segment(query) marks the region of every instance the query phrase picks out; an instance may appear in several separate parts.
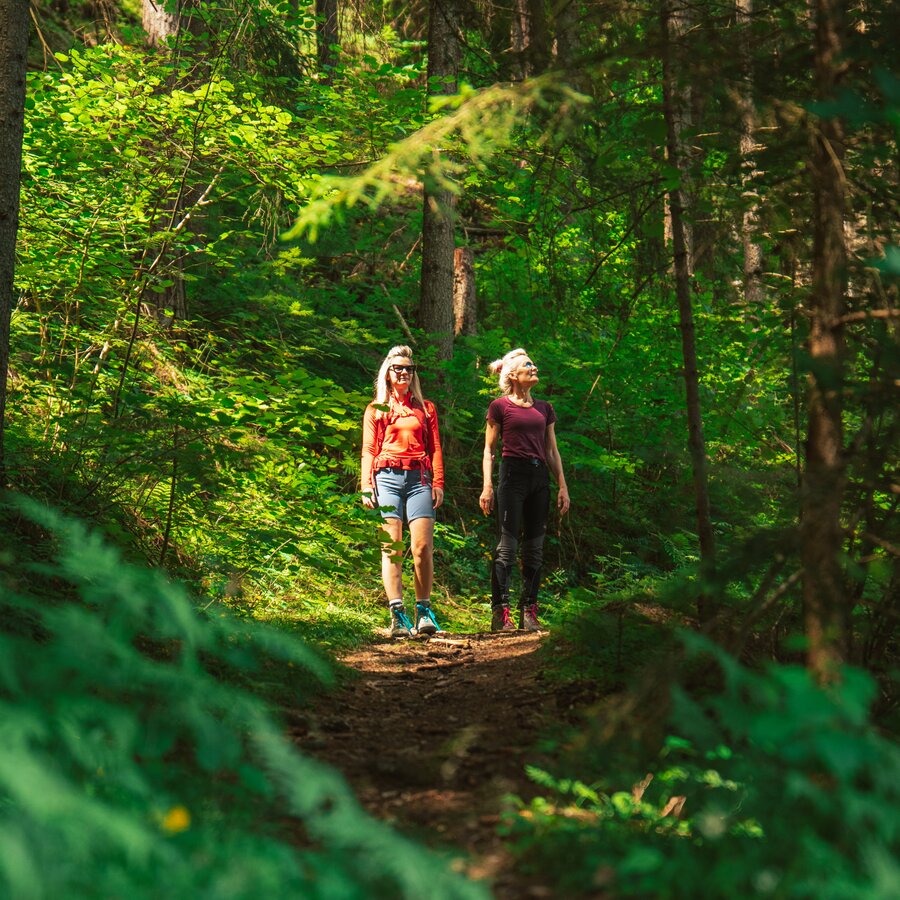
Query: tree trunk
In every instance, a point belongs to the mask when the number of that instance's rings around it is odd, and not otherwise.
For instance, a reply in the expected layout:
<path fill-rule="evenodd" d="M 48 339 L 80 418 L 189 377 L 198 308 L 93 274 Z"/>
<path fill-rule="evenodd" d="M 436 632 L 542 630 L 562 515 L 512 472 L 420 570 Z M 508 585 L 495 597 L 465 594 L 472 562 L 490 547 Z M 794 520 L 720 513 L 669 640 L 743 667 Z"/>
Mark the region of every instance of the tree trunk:
<path fill-rule="evenodd" d="M 663 66 L 668 68 L 668 76 L 664 75 L 664 86 L 668 85 L 669 94 L 667 104 L 675 135 L 675 152 L 667 151 L 669 165 L 678 170 L 680 178 L 679 193 L 682 205 L 681 218 L 681 228 L 685 249 L 685 261 L 689 275 L 694 272 L 694 240 L 693 227 L 686 214 L 692 210 L 692 194 L 690 172 L 691 149 L 686 143 L 685 136 L 693 126 L 693 105 L 690 87 L 679 80 L 674 62 L 677 57 L 684 55 L 680 44 L 691 25 L 690 10 L 683 5 L 683 0 L 661 0 L 663 24 Z M 670 194 L 665 211 L 665 239 L 667 243 L 673 240 L 672 215 L 668 203 L 672 202 Z"/>
<path fill-rule="evenodd" d="M 319 68 L 325 77 L 325 81 L 330 82 L 333 70 L 337 62 L 337 53 L 333 48 L 339 43 L 338 26 L 338 0 L 316 0 L 315 6 L 316 10 L 317 56 Z"/>
<path fill-rule="evenodd" d="M 474 267 L 474 254 L 471 248 L 465 247 L 455 249 L 454 264 L 455 275 L 454 282 L 454 307 L 455 335 L 463 335 L 470 336 L 476 334 L 477 320 L 477 298 Z"/>
<path fill-rule="evenodd" d="M 688 243 L 684 218 L 684 203 L 681 185 L 669 190 L 669 211 L 673 251 L 675 289 L 679 310 L 689 433 L 688 442 L 692 463 L 702 576 L 707 577 L 714 572 L 715 540 L 711 521 L 707 467 L 699 392 L 699 380 L 691 292 Z M 682 172 L 681 146 L 678 118 L 675 109 L 670 35 L 671 23 L 670 0 L 661 0 L 661 19 L 663 82 L 663 109 L 666 127 L 669 165 Z M 710 600 L 702 586 L 697 602 L 699 618 L 703 621 L 709 619 L 713 612 Z"/>
<path fill-rule="evenodd" d="M 573 64 L 580 53 L 580 44 L 578 34 L 578 0 L 556 0 L 553 10 L 554 51 L 557 67 L 568 69 L 574 73 Z"/>
<path fill-rule="evenodd" d="M 742 198 L 744 202 L 741 230 L 743 253 L 743 300 L 746 307 L 758 308 L 763 300 L 762 271 L 762 248 L 756 241 L 759 219 L 759 198 L 753 183 L 757 174 L 755 162 L 756 146 L 756 112 L 753 100 L 753 77 L 749 30 L 753 9 L 753 0 L 736 0 L 736 13 L 739 32 L 742 83 L 740 88 L 738 103 L 741 125 L 739 149 L 741 164 Z"/>
<path fill-rule="evenodd" d="M 483 5 L 484 34 L 487 52 L 496 66 L 496 78 L 501 81 L 508 81 L 513 79 L 513 69 L 517 63 L 512 57 L 510 50 L 510 39 L 512 31 L 512 18 L 514 11 L 511 5 L 506 4 L 500 5 L 489 3 Z"/>
<path fill-rule="evenodd" d="M 530 43 L 530 19 L 527 0 L 515 0 L 513 5 L 510 35 L 510 45 L 513 58 L 512 72 L 515 80 L 521 80 L 529 76 L 528 63 L 526 57 L 527 49 Z"/>
<path fill-rule="evenodd" d="M 440 173 L 426 173 L 424 189 L 419 319 L 421 327 L 435 338 L 439 359 L 448 359 L 452 356 L 454 323 L 453 311 L 454 275 L 454 218 L 455 194 L 442 185 Z M 455 0 L 432 0 L 430 8 L 428 51 L 429 94 L 451 94 L 456 92 L 460 52 Z"/>
<path fill-rule="evenodd" d="M 847 594 L 840 562 L 843 539 L 841 504 L 845 479 L 843 448 L 842 395 L 844 345 L 841 318 L 845 311 L 846 251 L 843 230 L 845 201 L 843 164 L 844 144 L 842 127 L 838 119 L 813 120 L 810 168 L 814 200 L 813 231 L 812 288 L 808 301 L 810 373 L 808 381 L 808 422 L 805 469 L 801 495 L 800 549 L 803 574 L 804 617 L 809 667 L 824 682 L 834 677 L 837 665 L 848 657 L 849 641 Z M 840 57 L 843 25 L 840 0 L 815 0 L 815 70 L 818 99 L 823 102 L 833 99 L 841 81 Z"/>
<path fill-rule="evenodd" d="M 514 80 L 522 80 L 547 69 L 550 61 L 550 40 L 546 12 L 544 8 L 543 0 L 515 0 L 512 9 L 512 16 L 510 32 L 510 43 L 513 60 L 512 71 Z"/>
<path fill-rule="evenodd" d="M 10 354 L 10 323 L 15 301 L 14 281 L 16 244 L 19 214 L 28 35 L 29 0 L 0 0 L 0 489 L 6 488 L 5 431 L 6 400 Z"/>
<path fill-rule="evenodd" d="M 180 20 L 180 0 L 142 0 L 142 25 L 147 35 L 147 41 L 150 46 L 156 47 L 164 44 L 167 39 L 174 36 L 178 33 Z"/>
<path fill-rule="evenodd" d="M 169 38 L 174 38 L 185 25 L 183 14 L 191 9 L 192 0 L 142 0 L 142 24 L 147 34 L 147 43 L 152 47 L 164 46 Z M 184 267 L 184 258 L 180 256 L 166 264 L 168 277 L 173 283 L 155 296 L 156 318 L 161 323 L 165 323 L 170 311 L 172 322 L 186 319 L 188 307 L 186 285 L 183 277 Z M 171 229 L 191 206 L 196 193 L 187 185 L 175 198 L 173 208 L 165 213 L 168 219 L 163 226 Z M 174 72 L 169 88 L 176 86 Z M 194 22 L 195 30 L 201 27 L 199 23 Z M 192 230 L 192 225 L 187 225 L 186 231 Z"/>

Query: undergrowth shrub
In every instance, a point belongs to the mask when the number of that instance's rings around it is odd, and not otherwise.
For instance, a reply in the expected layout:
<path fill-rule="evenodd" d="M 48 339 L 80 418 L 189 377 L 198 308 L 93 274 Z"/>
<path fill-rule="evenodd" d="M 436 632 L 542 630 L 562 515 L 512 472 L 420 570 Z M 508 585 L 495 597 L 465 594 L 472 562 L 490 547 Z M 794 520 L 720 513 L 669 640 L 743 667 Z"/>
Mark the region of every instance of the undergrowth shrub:
<path fill-rule="evenodd" d="M 873 725 L 869 715 L 878 690 L 872 677 L 858 669 L 844 668 L 840 683 L 822 688 L 802 666 L 773 665 L 761 672 L 749 670 L 703 638 L 685 634 L 689 657 L 713 659 L 722 679 L 722 691 L 698 699 L 676 685 L 669 727 L 677 730 L 667 740 L 652 771 L 642 778 L 607 747 L 605 775 L 593 780 L 532 770 L 532 778 L 545 789 L 542 795 L 508 815 L 507 826 L 525 860 L 552 875 L 567 895 L 587 894 L 605 887 L 617 896 L 667 898 L 795 898 L 881 900 L 896 897 L 900 876 L 900 748 Z M 604 757 L 604 748 L 593 747 L 589 769 Z"/>
<path fill-rule="evenodd" d="M 321 763 L 305 758 L 290 744 L 264 702 L 248 689 L 253 674 L 274 660 L 328 679 L 328 668 L 307 646 L 283 633 L 217 613 L 204 613 L 192 604 L 183 588 L 150 571 L 125 564 L 119 554 L 81 524 L 21 499 L 3 512 L 6 548 L 0 555 L 0 790 L 0 895 L 15 898 L 257 898 L 262 896 L 328 898 L 418 897 L 480 897 L 483 890 L 446 871 L 436 858 L 367 817 L 340 776 Z M 31 543 L 56 545 L 37 562 L 32 551 L 14 543 L 15 530 L 31 529 Z"/>

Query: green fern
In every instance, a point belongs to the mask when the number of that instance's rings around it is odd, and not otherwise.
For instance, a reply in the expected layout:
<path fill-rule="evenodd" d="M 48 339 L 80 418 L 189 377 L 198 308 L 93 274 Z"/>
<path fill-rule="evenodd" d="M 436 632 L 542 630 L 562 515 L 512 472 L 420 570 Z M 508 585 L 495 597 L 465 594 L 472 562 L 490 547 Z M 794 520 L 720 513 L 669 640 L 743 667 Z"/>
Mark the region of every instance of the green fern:
<path fill-rule="evenodd" d="M 328 680 L 330 671 L 309 648 L 284 634 L 225 616 L 200 614 L 181 587 L 155 572 L 126 565 L 119 554 L 82 525 L 27 500 L 14 503 L 56 546 L 52 562 L 30 563 L 8 554 L 0 562 L 3 617 L 0 636 L 0 892 L 12 898 L 165 897 L 244 898 L 264 896 L 329 898 L 412 897 L 472 898 L 486 896 L 482 888 L 446 871 L 438 860 L 365 815 L 342 777 L 321 763 L 302 757 L 288 741 L 262 701 L 234 682 L 275 659 Z"/>

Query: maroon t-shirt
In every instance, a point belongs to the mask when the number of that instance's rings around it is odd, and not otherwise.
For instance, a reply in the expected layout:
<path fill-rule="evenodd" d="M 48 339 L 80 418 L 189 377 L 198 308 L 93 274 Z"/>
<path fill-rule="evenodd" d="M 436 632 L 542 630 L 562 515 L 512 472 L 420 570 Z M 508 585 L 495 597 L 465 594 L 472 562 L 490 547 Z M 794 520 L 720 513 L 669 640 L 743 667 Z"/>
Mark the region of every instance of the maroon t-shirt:
<path fill-rule="evenodd" d="M 534 400 L 533 406 L 526 408 L 519 407 L 506 396 L 492 400 L 485 417 L 499 426 L 502 442 L 502 457 L 538 458 L 546 463 L 546 429 L 557 420 L 552 404 L 541 400 Z"/>

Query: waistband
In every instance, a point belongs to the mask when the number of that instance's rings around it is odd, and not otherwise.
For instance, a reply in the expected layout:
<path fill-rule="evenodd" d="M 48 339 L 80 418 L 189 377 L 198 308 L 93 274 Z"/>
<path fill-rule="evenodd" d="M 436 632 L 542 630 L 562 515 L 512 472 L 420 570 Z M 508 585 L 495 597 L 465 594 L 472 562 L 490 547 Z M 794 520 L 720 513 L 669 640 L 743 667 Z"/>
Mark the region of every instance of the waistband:
<path fill-rule="evenodd" d="M 383 455 L 379 455 L 373 462 L 373 471 L 383 470 L 387 468 L 393 468 L 409 470 L 415 470 L 419 469 L 429 472 L 432 470 L 432 464 L 430 458 L 426 456 L 419 458 L 415 458 L 407 459 L 395 456 Z"/>
<path fill-rule="evenodd" d="M 524 466 L 542 467 L 546 465 L 545 461 L 535 457 L 503 456 L 501 458 L 501 463 L 515 463 Z"/>
<path fill-rule="evenodd" d="M 383 462 L 376 465 L 373 470 L 373 477 L 380 473 L 403 474 L 407 472 L 420 472 L 424 481 L 433 475 L 429 460 L 412 460 L 402 463 L 396 459 Z"/>

